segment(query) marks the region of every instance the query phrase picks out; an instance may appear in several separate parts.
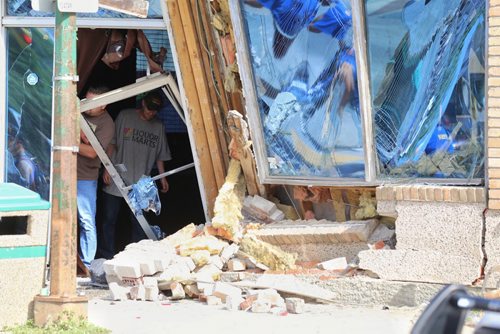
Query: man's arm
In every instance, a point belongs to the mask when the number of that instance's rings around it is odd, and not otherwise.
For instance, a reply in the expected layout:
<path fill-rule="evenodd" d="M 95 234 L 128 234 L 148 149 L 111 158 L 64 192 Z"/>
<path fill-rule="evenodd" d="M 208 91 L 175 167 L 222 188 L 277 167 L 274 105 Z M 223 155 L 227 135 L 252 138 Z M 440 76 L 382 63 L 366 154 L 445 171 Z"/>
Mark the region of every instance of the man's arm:
<path fill-rule="evenodd" d="M 88 158 L 93 159 L 97 157 L 97 154 L 92 146 L 88 144 L 82 143 L 80 143 L 79 146 L 79 150 L 78 154 Z"/>
<path fill-rule="evenodd" d="M 161 187 L 160 191 L 164 193 L 168 191 L 169 189 L 169 185 L 167 180 L 166 177 L 164 177 L 160 179 Z M 157 159 L 156 164 L 159 174 L 163 174 L 165 171 L 164 164 L 163 160 L 158 160 Z"/>

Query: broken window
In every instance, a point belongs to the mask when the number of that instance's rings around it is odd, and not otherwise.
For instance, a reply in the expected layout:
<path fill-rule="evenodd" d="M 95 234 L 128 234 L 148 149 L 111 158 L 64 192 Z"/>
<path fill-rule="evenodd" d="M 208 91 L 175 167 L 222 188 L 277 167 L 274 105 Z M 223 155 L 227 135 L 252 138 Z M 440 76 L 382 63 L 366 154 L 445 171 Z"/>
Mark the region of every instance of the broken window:
<path fill-rule="evenodd" d="M 485 45 L 485 0 L 454 0 L 450 1 L 428 0 L 322 0 L 242 0 L 231 6 L 235 33 L 247 39 L 236 39 L 243 86 L 245 90 L 249 120 L 254 139 L 257 160 L 262 179 L 265 183 L 332 184 L 384 181 L 389 178 L 431 178 L 445 182 L 479 182 L 484 176 Z M 360 116 L 360 93 L 364 99 Z M 361 117 L 369 122 L 362 127 Z"/>
<path fill-rule="evenodd" d="M 484 177 L 485 45 L 485 0 L 416 0 L 407 1 L 375 0 L 365 2 L 367 45 L 370 68 L 370 81 L 375 142 L 379 166 L 379 178 L 400 177 L 456 178 L 461 179 L 480 178 Z"/>
<path fill-rule="evenodd" d="M 52 103 L 52 82 L 53 60 L 54 34 L 52 28 L 7 28 L 7 78 L 8 82 L 7 101 L 7 135 L 6 166 L 6 181 L 15 183 L 35 191 L 47 200 L 49 196 L 49 191 Z"/>
<path fill-rule="evenodd" d="M 268 176 L 273 177 L 318 179 L 333 178 L 364 178 L 365 170 L 363 140 L 357 83 L 356 55 L 353 44 L 353 34 L 350 2 L 341 0 L 329 1 L 307 0 L 240 0 L 241 14 L 248 51 L 252 77 L 254 83 L 258 115 L 249 114 L 249 118 L 254 118 L 253 124 L 259 128 L 257 143 L 263 141 L 265 148 L 261 160 Z"/>

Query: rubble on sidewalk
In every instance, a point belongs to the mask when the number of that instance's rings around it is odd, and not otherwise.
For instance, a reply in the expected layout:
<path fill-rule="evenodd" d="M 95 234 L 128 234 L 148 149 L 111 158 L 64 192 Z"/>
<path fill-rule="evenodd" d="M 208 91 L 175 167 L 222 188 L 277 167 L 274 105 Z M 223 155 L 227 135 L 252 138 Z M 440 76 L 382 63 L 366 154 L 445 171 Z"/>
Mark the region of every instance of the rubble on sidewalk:
<path fill-rule="evenodd" d="M 298 263 L 296 254 L 279 245 L 275 245 L 273 241 L 280 240 L 289 245 L 295 240 L 308 244 L 320 241 L 336 244 L 363 244 L 366 250 L 368 244 L 385 245 L 393 238 L 394 232 L 380 225 L 375 219 L 342 223 L 323 221 L 284 221 L 285 215 L 278 207 L 277 203 L 256 195 L 244 198 L 245 187 L 241 174 L 241 167 L 238 161 L 231 160 L 226 180 L 216 200 L 213 221 L 198 225 L 192 223 L 160 241 L 144 240 L 129 245 L 112 259 L 101 264 L 114 301 L 127 299 L 153 301 L 166 299 L 177 300 L 188 298 L 196 299 L 209 305 L 220 305 L 229 310 L 239 310 L 280 315 L 304 312 L 304 300 L 316 302 L 333 302 L 335 298 L 331 292 L 302 280 L 293 275 L 312 273 L 319 275 L 319 279 L 340 277 L 344 275 L 350 275 L 355 271 L 350 258 L 331 256 L 321 263 L 314 261 L 307 265 Z M 256 220 L 247 219 L 255 215 Z"/>

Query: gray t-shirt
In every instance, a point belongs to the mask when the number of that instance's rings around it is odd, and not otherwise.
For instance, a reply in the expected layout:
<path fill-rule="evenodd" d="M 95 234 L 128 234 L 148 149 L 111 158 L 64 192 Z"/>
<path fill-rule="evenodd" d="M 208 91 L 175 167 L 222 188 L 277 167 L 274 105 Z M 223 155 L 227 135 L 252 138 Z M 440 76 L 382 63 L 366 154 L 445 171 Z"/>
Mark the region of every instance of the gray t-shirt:
<path fill-rule="evenodd" d="M 171 155 L 165 135 L 163 124 L 159 120 L 155 118 L 149 121 L 142 120 L 136 109 L 126 109 L 121 111 L 115 121 L 115 135 L 111 142 L 116 148 L 111 158 L 114 165 L 123 164 L 128 171 L 120 173 L 126 185 L 131 185 L 135 183 L 144 175 L 149 175 L 157 160 L 167 161 L 171 159 Z M 104 191 L 109 194 L 122 197 L 114 182 L 110 185 L 103 188 Z"/>

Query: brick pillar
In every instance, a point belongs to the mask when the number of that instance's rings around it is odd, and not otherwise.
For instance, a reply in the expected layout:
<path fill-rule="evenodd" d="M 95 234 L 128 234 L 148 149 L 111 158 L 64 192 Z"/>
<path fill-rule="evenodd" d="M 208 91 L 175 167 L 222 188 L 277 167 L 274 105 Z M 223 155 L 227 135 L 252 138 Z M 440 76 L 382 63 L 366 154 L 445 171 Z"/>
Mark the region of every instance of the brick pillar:
<path fill-rule="evenodd" d="M 486 143 L 488 152 L 487 175 L 489 179 L 488 186 L 488 194 L 489 198 L 488 205 L 489 209 L 500 209 L 500 0 L 489 0 L 488 23 L 489 23 L 488 34 L 488 78 L 487 85 L 488 89 L 487 104 L 487 128 L 488 137 Z"/>

